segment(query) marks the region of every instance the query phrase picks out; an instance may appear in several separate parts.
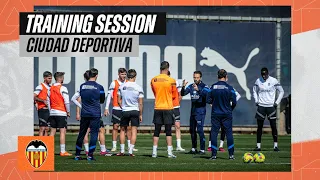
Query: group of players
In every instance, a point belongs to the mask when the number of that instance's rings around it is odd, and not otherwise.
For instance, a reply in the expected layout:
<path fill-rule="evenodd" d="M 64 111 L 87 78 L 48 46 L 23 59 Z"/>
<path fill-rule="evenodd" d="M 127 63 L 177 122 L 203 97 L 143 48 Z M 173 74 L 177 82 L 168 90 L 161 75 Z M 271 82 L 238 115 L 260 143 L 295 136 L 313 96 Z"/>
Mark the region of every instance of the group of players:
<path fill-rule="evenodd" d="M 205 154 L 205 138 L 203 129 L 207 104 L 212 105 L 211 120 L 211 130 L 208 151 L 213 151 L 210 159 L 215 160 L 218 151 L 224 151 L 223 142 L 226 135 L 229 154 L 229 159 L 234 159 L 234 145 L 232 131 L 232 112 L 235 107 L 240 96 L 233 87 L 227 83 L 228 77 L 226 70 L 222 69 L 218 71 L 218 82 L 209 87 L 201 81 L 202 75 L 201 71 L 195 71 L 193 75 L 194 83 L 189 85 L 184 79 L 181 83 L 170 77 L 169 64 L 166 60 L 160 64 L 160 74 L 151 80 L 151 87 L 155 97 L 153 122 L 155 126 L 154 131 L 152 157 L 157 157 L 157 152 L 159 137 L 162 125 L 164 124 L 168 151 L 168 158 L 177 158 L 173 153 L 172 138 L 172 126 L 175 125 L 177 142 L 176 151 L 185 151 L 181 146 L 180 119 L 180 105 L 181 97 L 190 94 L 191 100 L 190 131 L 192 143 L 191 154 Z M 127 70 L 121 67 L 118 71 L 119 78 L 111 83 L 108 91 L 104 115 L 109 116 L 109 106 L 112 99 L 112 120 L 113 126 L 112 137 L 113 143 L 112 152 L 117 151 L 118 130 L 120 125 L 120 151 L 117 156 L 125 156 L 125 137 L 127 136 L 129 156 L 134 156 L 135 144 L 137 137 L 137 129 L 142 121 L 144 91 L 135 81 L 138 73 L 133 69 Z M 83 143 L 88 160 L 94 160 L 93 155 L 98 137 L 100 146 L 100 155 L 110 156 L 113 154 L 107 150 L 105 144 L 105 132 L 101 108 L 105 101 L 105 92 L 103 87 L 96 82 L 98 75 L 98 69 L 92 68 L 84 73 L 85 81 L 71 99 L 77 106 L 76 119 L 80 121 L 80 129 L 76 144 L 75 160 L 82 159 L 80 155 Z M 60 156 L 73 156 L 65 150 L 65 139 L 67 124 L 67 119 L 70 115 L 70 102 L 67 88 L 63 86 L 64 72 L 57 72 L 53 75 L 56 82 L 51 85 L 52 74 L 47 71 L 43 73 L 44 82 L 37 86 L 34 92 L 34 99 L 38 110 L 39 124 L 39 135 L 47 135 L 50 126 L 50 136 L 54 136 L 57 128 L 60 128 Z M 283 95 L 283 90 L 277 80 L 269 75 L 267 68 L 261 68 L 261 77 L 256 80 L 253 90 L 255 102 L 258 107 L 256 117 L 258 126 L 257 135 L 257 146 L 254 150 L 261 151 L 261 139 L 264 120 L 269 118 L 274 142 L 274 151 L 278 151 L 276 120 L 276 108 Z M 218 150 L 217 146 L 217 137 L 221 127 L 221 142 Z M 200 151 L 197 151 L 197 132 L 200 138 Z M 280 93 L 275 101 L 277 89 Z M 90 132 L 90 144 L 88 138 Z"/>

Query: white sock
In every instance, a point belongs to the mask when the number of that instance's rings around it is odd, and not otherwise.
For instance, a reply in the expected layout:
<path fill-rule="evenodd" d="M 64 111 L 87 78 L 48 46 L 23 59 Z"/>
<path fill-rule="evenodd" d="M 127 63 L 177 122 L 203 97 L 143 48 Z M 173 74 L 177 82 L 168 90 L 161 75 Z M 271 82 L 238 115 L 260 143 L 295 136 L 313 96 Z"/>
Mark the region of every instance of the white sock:
<path fill-rule="evenodd" d="M 274 142 L 274 148 L 277 147 L 278 147 L 278 143 L 276 142 Z"/>
<path fill-rule="evenodd" d="M 208 145 L 211 149 L 211 141 L 209 141 L 209 145 Z"/>
<path fill-rule="evenodd" d="M 204 150 L 199 150 L 202 152 L 204 152 Z"/>
<path fill-rule="evenodd" d="M 181 147 L 181 139 L 177 139 L 177 147 Z"/>
<path fill-rule="evenodd" d="M 153 146 L 153 154 L 157 154 L 157 146 Z"/>
<path fill-rule="evenodd" d="M 224 141 L 220 140 L 220 147 L 218 148 L 223 148 Z"/>
<path fill-rule="evenodd" d="M 129 149 L 130 148 L 130 144 L 131 144 L 129 139 L 128 141 L 127 139 L 128 145 Z"/>
<path fill-rule="evenodd" d="M 261 148 L 261 143 L 257 143 L 257 147 L 260 148 Z"/>
<path fill-rule="evenodd" d="M 168 154 L 171 155 L 172 155 L 172 151 L 173 147 L 172 146 L 168 146 Z"/>
<path fill-rule="evenodd" d="M 133 152 L 134 147 L 135 145 L 130 144 L 129 149 L 129 154 L 132 154 Z"/>
<path fill-rule="evenodd" d="M 195 148 L 192 148 L 192 151 L 195 151 Z"/>
<path fill-rule="evenodd" d="M 66 152 L 65 149 L 65 144 L 60 144 L 60 150 L 61 148 L 60 152 L 62 153 L 65 153 Z"/>
<path fill-rule="evenodd" d="M 88 152 L 89 150 L 89 144 L 87 143 L 84 144 L 85 150 L 86 151 Z"/>
<path fill-rule="evenodd" d="M 121 148 L 120 152 L 123 153 L 125 152 L 125 144 L 120 144 L 120 150 Z"/>
<path fill-rule="evenodd" d="M 106 152 L 106 148 L 105 145 L 100 145 L 101 152 Z"/>
<path fill-rule="evenodd" d="M 116 148 L 117 146 L 117 141 L 113 141 L 112 144 L 113 142 L 113 148 Z"/>

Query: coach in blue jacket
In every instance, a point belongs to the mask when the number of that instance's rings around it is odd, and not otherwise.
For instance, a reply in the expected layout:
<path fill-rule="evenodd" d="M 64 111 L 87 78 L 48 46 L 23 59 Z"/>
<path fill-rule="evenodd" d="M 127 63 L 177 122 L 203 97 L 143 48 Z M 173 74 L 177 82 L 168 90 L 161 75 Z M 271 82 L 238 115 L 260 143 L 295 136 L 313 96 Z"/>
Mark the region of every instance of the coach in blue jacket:
<path fill-rule="evenodd" d="M 234 144 L 232 128 L 232 112 L 235 107 L 237 102 L 236 99 L 236 93 L 233 87 L 226 82 L 228 79 L 226 70 L 220 69 L 218 72 L 218 82 L 212 85 L 209 92 L 207 96 L 207 103 L 212 104 L 211 121 L 212 125 L 211 130 L 211 139 L 212 155 L 211 160 L 215 160 L 218 148 L 217 147 L 217 137 L 220 129 L 220 125 L 222 125 L 226 132 L 228 149 L 229 153 L 229 159 L 232 160 L 234 159 Z"/>
<path fill-rule="evenodd" d="M 202 76 L 202 72 L 200 71 L 195 71 L 193 75 L 194 83 L 186 87 L 187 83 L 189 83 L 184 80 L 183 81 L 183 86 L 181 90 L 181 95 L 184 96 L 190 93 L 192 105 L 191 104 L 190 126 L 190 131 L 192 142 L 192 148 L 190 152 L 188 153 L 195 154 L 197 153 L 197 135 L 196 133 L 198 132 L 200 139 L 200 154 L 205 154 L 205 139 L 203 127 L 206 114 L 206 96 L 209 91 L 209 87 L 201 81 Z"/>

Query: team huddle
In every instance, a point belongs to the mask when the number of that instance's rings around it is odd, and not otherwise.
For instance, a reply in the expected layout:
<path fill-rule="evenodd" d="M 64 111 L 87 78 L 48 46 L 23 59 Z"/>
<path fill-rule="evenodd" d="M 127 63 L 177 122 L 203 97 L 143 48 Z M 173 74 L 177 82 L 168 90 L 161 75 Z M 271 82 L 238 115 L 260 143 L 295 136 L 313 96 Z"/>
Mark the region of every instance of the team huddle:
<path fill-rule="evenodd" d="M 218 81 L 209 87 L 201 81 L 202 77 L 201 71 L 193 72 L 194 83 L 190 84 L 184 80 L 180 82 L 170 77 L 169 64 L 166 60 L 160 64 L 160 74 L 151 79 L 151 88 L 155 97 L 153 122 L 154 126 L 152 157 L 156 158 L 161 127 L 164 126 L 166 137 L 168 158 L 177 158 L 173 153 L 172 136 L 172 126 L 175 126 L 176 142 L 176 151 L 185 151 L 181 145 L 180 118 L 180 102 L 183 96 L 190 94 L 191 100 L 191 106 L 189 131 L 191 136 L 192 146 L 189 154 L 205 154 L 205 145 L 204 124 L 207 103 L 211 105 L 211 130 L 208 151 L 212 151 L 211 160 L 216 160 L 218 151 L 224 151 L 223 143 L 226 136 L 230 160 L 234 160 L 234 144 L 232 128 L 232 112 L 235 108 L 241 95 L 234 88 L 227 83 L 228 78 L 227 71 L 223 69 L 218 70 Z M 118 73 L 119 77 L 111 83 L 106 96 L 104 87 L 97 83 L 98 69 L 92 68 L 84 73 L 84 82 L 76 93 L 72 96 L 71 101 L 77 106 L 76 119 L 80 121 L 80 129 L 76 144 L 75 160 L 82 160 L 81 153 L 84 144 L 87 160 L 96 160 L 93 156 L 98 139 L 100 146 L 100 155 L 111 156 L 117 149 L 118 130 L 120 126 L 120 152 L 115 156 L 125 156 L 125 142 L 127 138 L 129 156 L 135 156 L 134 152 L 139 150 L 134 148 L 137 140 L 137 129 L 142 121 L 144 92 L 142 87 L 136 83 L 137 72 L 133 69 L 119 68 Z M 63 84 L 64 72 L 57 72 L 53 75 L 56 82 L 51 85 L 52 74 L 47 71 L 43 73 L 44 82 L 37 86 L 34 92 L 34 100 L 38 111 L 39 123 L 39 136 L 47 136 L 50 127 L 50 136 L 54 136 L 57 129 L 60 129 L 60 156 L 73 156 L 65 150 L 65 141 L 67 125 L 67 119 L 70 115 L 70 104 L 68 90 Z M 267 68 L 261 68 L 261 77 L 257 79 L 253 88 L 254 97 L 257 108 L 256 117 L 258 126 L 257 135 L 257 145 L 254 151 L 261 151 L 261 140 L 263 124 L 266 117 L 270 122 L 274 143 L 274 151 L 279 151 L 276 123 L 276 108 L 279 104 L 284 94 L 282 87 L 277 80 L 269 75 Z M 105 147 L 105 130 L 102 117 L 110 115 L 109 108 L 111 101 L 113 108 L 111 113 L 113 126 L 112 137 L 112 147 L 111 152 Z M 220 147 L 217 146 L 217 137 L 221 128 Z M 200 151 L 197 150 L 197 132 L 200 139 Z M 102 107 L 106 101 L 104 113 Z M 279 94 L 276 100 L 276 93 L 278 89 Z"/>

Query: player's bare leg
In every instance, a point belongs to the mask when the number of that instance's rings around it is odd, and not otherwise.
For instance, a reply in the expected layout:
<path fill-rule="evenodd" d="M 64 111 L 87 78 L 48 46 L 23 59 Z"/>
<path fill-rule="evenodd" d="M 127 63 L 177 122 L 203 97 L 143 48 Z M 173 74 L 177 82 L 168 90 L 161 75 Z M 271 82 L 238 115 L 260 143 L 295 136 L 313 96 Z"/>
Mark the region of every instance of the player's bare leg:
<path fill-rule="evenodd" d="M 44 127 L 40 127 L 39 130 L 39 136 L 44 136 L 45 130 L 46 127 L 42 126 Z"/>
<path fill-rule="evenodd" d="M 45 127 L 39 127 L 39 136 L 43 136 Z"/>
<path fill-rule="evenodd" d="M 89 136 L 90 128 L 89 127 L 84 138 L 83 144 L 84 142 L 85 151 L 86 155 L 88 155 L 89 149 Z"/>
<path fill-rule="evenodd" d="M 45 127 L 44 132 L 44 136 L 48 136 L 49 127 Z"/>
<path fill-rule="evenodd" d="M 126 130 L 126 133 L 128 145 L 128 150 L 129 150 L 131 138 L 132 138 L 131 126 L 128 126 Z"/>
<path fill-rule="evenodd" d="M 161 129 L 161 126 L 163 126 L 159 124 L 155 124 L 155 128 L 153 138 L 153 148 L 152 157 L 155 158 L 157 157 L 157 150 L 159 138 L 160 133 Z"/>
<path fill-rule="evenodd" d="M 55 136 L 56 132 L 56 128 L 50 128 L 50 136 Z"/>
<path fill-rule="evenodd" d="M 182 148 L 181 145 L 181 133 L 180 126 L 180 122 L 178 121 L 179 122 L 175 122 L 176 137 L 177 145 L 176 150 L 179 151 L 184 151 L 186 150 Z"/>
<path fill-rule="evenodd" d="M 120 153 L 117 154 L 117 156 L 124 156 L 125 150 L 125 136 L 126 126 L 125 128 L 124 126 L 120 128 Z"/>
<path fill-rule="evenodd" d="M 152 157 L 156 158 L 157 156 L 157 149 L 158 145 L 159 137 L 154 136 L 153 139 L 153 150 Z"/>
<path fill-rule="evenodd" d="M 118 134 L 119 124 L 113 124 L 113 128 L 112 135 L 113 146 L 111 150 L 113 152 L 115 152 L 117 149 L 117 140 Z"/>
<path fill-rule="evenodd" d="M 166 136 L 166 141 L 168 146 L 172 146 L 172 136 Z"/>
<path fill-rule="evenodd" d="M 129 150 L 131 142 L 132 134 L 132 127 L 130 126 L 128 126 L 126 132 L 128 144 L 128 150 Z M 138 149 L 133 148 L 133 151 L 138 151 Z"/>
<path fill-rule="evenodd" d="M 98 137 L 100 144 L 101 145 L 105 145 L 105 128 L 103 127 L 101 127 L 99 131 L 99 136 Z"/>
<path fill-rule="evenodd" d="M 65 149 L 65 140 L 66 132 L 66 128 L 60 128 L 60 156 L 70 156 L 73 154 L 69 154 Z"/>
<path fill-rule="evenodd" d="M 172 143 L 172 130 L 171 132 L 172 125 L 170 124 L 166 124 L 165 127 L 166 138 L 168 151 L 168 158 L 177 158 L 175 157 L 177 156 L 173 155 L 172 150 L 173 150 Z"/>
<path fill-rule="evenodd" d="M 100 144 L 100 148 L 101 150 L 100 155 L 109 156 L 113 155 L 107 151 L 105 144 L 105 128 L 103 127 L 101 127 L 99 131 L 99 136 L 98 136 Z"/>
<path fill-rule="evenodd" d="M 135 156 L 133 155 L 134 147 L 136 142 L 137 134 L 137 128 L 138 127 L 134 126 L 132 127 L 131 128 L 131 142 L 129 146 L 129 152 L 130 156 Z"/>

